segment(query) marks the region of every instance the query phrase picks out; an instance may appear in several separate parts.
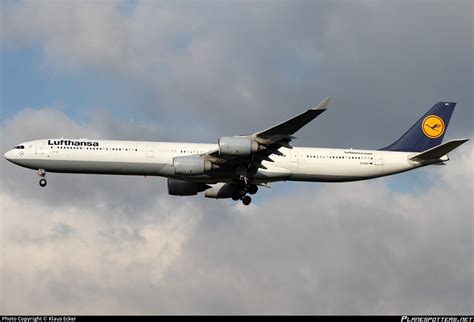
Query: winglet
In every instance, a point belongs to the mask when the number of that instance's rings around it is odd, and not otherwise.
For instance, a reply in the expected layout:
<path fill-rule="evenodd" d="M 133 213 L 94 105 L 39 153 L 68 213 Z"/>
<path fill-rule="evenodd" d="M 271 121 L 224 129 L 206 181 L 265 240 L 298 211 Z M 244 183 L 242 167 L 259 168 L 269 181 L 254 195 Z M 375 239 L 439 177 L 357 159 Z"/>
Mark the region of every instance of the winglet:
<path fill-rule="evenodd" d="M 331 97 L 327 97 L 316 106 L 311 109 L 312 110 L 326 110 L 329 103 L 331 99 Z"/>

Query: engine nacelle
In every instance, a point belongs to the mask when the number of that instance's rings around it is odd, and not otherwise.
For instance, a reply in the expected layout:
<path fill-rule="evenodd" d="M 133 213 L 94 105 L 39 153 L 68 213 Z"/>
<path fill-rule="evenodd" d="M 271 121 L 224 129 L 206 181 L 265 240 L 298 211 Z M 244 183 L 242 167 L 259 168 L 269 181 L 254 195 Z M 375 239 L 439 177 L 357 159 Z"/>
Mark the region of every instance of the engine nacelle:
<path fill-rule="evenodd" d="M 215 168 L 211 162 L 199 156 L 184 156 L 180 157 L 174 157 L 173 160 L 174 173 L 177 175 L 197 175 L 202 174 Z"/>
<path fill-rule="evenodd" d="M 260 146 L 257 142 L 250 139 L 246 137 L 221 137 L 218 142 L 219 150 L 219 155 L 242 156 L 247 156 L 254 152 L 259 152 Z"/>
<path fill-rule="evenodd" d="M 197 195 L 197 193 L 203 191 L 207 188 L 209 188 L 209 186 L 205 185 L 206 184 L 190 182 L 182 180 L 172 179 L 168 178 L 168 192 L 170 195 L 179 196 L 186 196 Z"/>
<path fill-rule="evenodd" d="M 206 190 L 205 193 L 205 197 L 210 198 L 222 199 L 227 198 L 231 198 L 234 193 L 238 188 L 236 184 L 230 183 L 219 183 L 212 185 L 212 187 Z"/>

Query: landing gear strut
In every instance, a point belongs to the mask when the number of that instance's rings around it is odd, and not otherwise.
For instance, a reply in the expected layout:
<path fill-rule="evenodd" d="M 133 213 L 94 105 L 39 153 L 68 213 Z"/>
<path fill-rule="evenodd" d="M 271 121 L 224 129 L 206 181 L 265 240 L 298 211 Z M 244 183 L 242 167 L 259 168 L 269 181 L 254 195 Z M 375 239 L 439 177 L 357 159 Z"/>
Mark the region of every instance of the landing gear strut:
<path fill-rule="evenodd" d="M 257 185 L 253 184 L 250 183 L 246 177 L 243 177 L 238 184 L 238 190 L 233 194 L 232 199 L 236 201 L 240 199 L 245 206 L 249 205 L 252 201 L 251 197 L 247 195 L 247 193 L 251 195 L 255 194 L 258 190 L 258 189 Z"/>
<path fill-rule="evenodd" d="M 46 187 L 47 183 L 47 182 L 45 178 L 46 174 L 45 170 L 41 169 L 39 169 L 38 172 L 38 174 L 41 178 L 39 182 L 39 185 L 42 187 Z"/>

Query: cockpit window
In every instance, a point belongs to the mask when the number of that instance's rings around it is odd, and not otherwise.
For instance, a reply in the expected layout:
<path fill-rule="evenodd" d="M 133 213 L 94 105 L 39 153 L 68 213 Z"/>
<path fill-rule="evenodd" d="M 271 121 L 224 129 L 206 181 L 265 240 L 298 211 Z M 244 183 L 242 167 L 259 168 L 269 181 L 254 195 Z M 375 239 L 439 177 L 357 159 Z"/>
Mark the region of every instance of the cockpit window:
<path fill-rule="evenodd" d="M 18 146 L 17 146 L 13 149 L 24 149 L 26 148 L 22 145 Z"/>

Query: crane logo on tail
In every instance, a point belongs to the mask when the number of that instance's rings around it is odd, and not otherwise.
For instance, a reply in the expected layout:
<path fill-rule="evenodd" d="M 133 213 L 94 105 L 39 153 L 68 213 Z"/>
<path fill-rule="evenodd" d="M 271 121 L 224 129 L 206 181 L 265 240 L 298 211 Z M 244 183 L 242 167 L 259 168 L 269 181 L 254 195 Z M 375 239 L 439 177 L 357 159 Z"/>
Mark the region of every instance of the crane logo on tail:
<path fill-rule="evenodd" d="M 426 117 L 425 117 L 422 123 L 422 129 L 424 134 L 428 137 L 434 139 L 439 137 L 444 133 L 445 127 L 444 122 L 441 117 L 434 115 L 430 115 Z"/>

